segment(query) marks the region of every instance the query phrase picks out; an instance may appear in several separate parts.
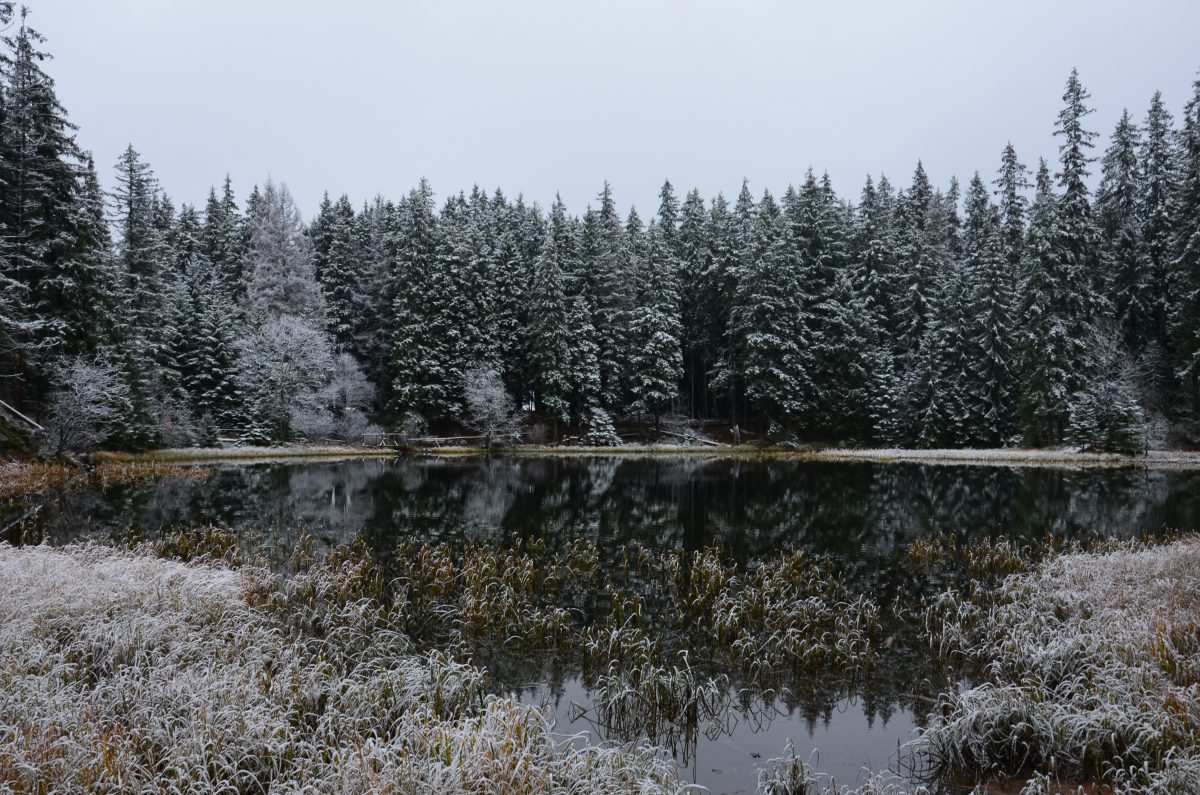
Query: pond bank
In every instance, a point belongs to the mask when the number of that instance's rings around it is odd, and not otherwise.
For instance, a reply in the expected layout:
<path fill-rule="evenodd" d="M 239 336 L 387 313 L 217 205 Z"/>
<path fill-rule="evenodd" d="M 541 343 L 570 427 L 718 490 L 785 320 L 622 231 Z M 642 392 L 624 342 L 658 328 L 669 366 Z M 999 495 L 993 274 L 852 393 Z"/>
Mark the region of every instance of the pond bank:
<path fill-rule="evenodd" d="M 132 551 L 92 545 L 16 548 L 0 547 L 0 789 L 76 791 L 134 787 L 215 789 L 238 782 L 287 792 L 304 785 L 339 791 L 542 792 L 687 792 L 664 750 L 642 742 L 595 744 L 564 740 L 543 711 L 506 696 L 486 695 L 485 672 L 447 652 L 418 649 L 402 624 L 409 603 L 384 602 L 374 564 L 359 544 L 337 550 L 327 561 L 287 577 L 218 557 L 188 563 L 159 559 L 173 548 L 145 544 Z M 1200 790 L 1200 716 L 1194 694 L 1200 683 L 1200 643 L 1197 639 L 1200 543 L 1193 535 L 1162 546 L 1117 543 L 1104 552 L 1061 554 L 970 596 L 950 590 L 923 608 L 926 638 L 949 659 L 979 665 L 974 687 L 946 692 L 932 709 L 926 730 L 900 752 L 900 767 L 933 784 L 984 782 L 976 793 L 1059 792 L 1062 783 L 1088 782 L 1087 792 L 1194 792 Z M 760 762 L 759 794 L 832 791 L 831 782 L 788 753 Z M 839 795 L 928 792 L 908 778 L 885 773 Z M 488 566 L 514 588 L 523 580 L 517 566 Z M 423 579 L 445 565 L 435 556 L 415 555 Z"/>
<path fill-rule="evenodd" d="M 1018 467 L 1085 467 L 1175 469 L 1200 469 L 1200 451 L 1152 450 L 1142 455 L 1086 452 L 1070 448 L 1054 449 L 1007 448 L 985 449 L 818 448 L 802 449 L 784 447 L 714 446 L 659 444 L 606 447 L 522 445 L 494 451 L 493 455 L 511 457 L 677 457 L 756 459 L 764 458 L 821 462 L 855 462 Z M 195 462 L 218 461 L 268 462 L 292 459 L 340 459 L 396 456 L 395 449 L 344 445 L 311 445 L 299 444 L 270 447 L 196 448 L 163 449 L 136 453 L 105 451 L 92 454 L 94 461 L 143 462 Z M 421 449 L 420 456 L 453 457 L 483 455 L 487 452 L 480 447 L 448 447 Z"/>

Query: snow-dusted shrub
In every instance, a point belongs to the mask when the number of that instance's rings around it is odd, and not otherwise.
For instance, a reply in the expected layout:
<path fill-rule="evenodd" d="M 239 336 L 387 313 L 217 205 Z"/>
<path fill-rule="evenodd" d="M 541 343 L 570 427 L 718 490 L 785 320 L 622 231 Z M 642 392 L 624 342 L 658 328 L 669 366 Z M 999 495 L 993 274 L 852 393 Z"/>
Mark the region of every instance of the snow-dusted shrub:
<path fill-rule="evenodd" d="M 1148 447 L 1150 427 L 1141 399 L 1144 384 L 1149 378 L 1145 365 L 1134 359 L 1123 347 L 1116 331 L 1110 328 L 1096 328 L 1090 336 L 1089 343 L 1094 362 L 1094 372 L 1081 390 L 1071 397 L 1068 428 L 1066 434 L 1067 441 L 1085 450 L 1107 452 L 1144 452 Z"/>
<path fill-rule="evenodd" d="M 494 443 L 513 442 L 519 438 L 524 421 L 523 414 L 517 410 L 512 398 L 507 391 L 497 369 L 489 365 L 478 365 L 468 370 L 464 376 L 464 410 L 460 418 L 464 424 L 484 437 L 484 447 L 490 450 Z"/>
<path fill-rule="evenodd" d="M 49 432 L 48 444 L 51 452 L 86 451 L 93 449 L 108 438 L 116 429 L 122 414 L 122 409 L 128 402 L 128 390 L 117 368 L 97 357 L 81 357 L 65 359 L 55 368 L 53 376 L 56 387 L 50 394 L 47 424 Z"/>
<path fill-rule="evenodd" d="M 619 446 L 622 442 L 616 431 L 610 415 L 603 409 L 596 406 L 587 411 L 583 424 L 585 429 L 583 437 L 585 444 L 598 447 Z"/>
<path fill-rule="evenodd" d="M 247 409 L 254 429 L 247 442 L 252 443 L 262 440 L 290 441 L 297 433 L 314 438 L 321 437 L 331 420 L 324 395 L 335 361 L 327 335 L 313 322 L 290 314 L 267 320 L 238 341 L 240 386 L 247 399 Z"/>

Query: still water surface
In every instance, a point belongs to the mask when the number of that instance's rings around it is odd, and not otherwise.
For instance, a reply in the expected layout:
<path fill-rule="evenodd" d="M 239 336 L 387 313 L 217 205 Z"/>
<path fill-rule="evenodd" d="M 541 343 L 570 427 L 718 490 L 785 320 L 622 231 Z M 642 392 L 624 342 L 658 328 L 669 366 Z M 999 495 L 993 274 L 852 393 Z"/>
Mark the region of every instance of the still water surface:
<path fill-rule="evenodd" d="M 695 550 L 717 543 L 733 558 L 748 564 L 787 547 L 827 556 L 854 592 L 870 595 L 881 604 L 944 586 L 922 581 L 903 561 L 903 548 L 914 538 L 935 534 L 964 538 L 1081 538 L 1200 527 L 1200 473 L 1175 470 L 1026 468 L 672 458 L 419 459 L 220 465 L 206 482 L 172 480 L 79 493 L 50 495 L 37 518 L 52 538 L 151 536 L 180 525 L 226 525 L 286 557 L 304 527 L 326 548 L 361 536 L 386 560 L 401 540 L 504 542 L 515 537 L 543 539 L 552 549 L 581 537 L 598 545 L 604 562 L 632 543 L 655 549 Z M 754 792 L 756 770 L 791 739 L 798 755 L 842 784 L 854 783 L 863 767 L 882 769 L 894 762 L 897 746 L 909 739 L 931 695 L 928 663 L 919 650 L 898 642 L 862 682 L 786 682 L 765 711 L 760 699 L 745 709 L 733 709 L 721 727 L 675 749 L 684 776 L 717 792 Z M 499 687 L 554 710 L 562 731 L 604 735 L 571 707 L 589 705 L 589 692 L 578 672 L 549 660 L 510 660 L 480 659 L 493 673 Z"/>

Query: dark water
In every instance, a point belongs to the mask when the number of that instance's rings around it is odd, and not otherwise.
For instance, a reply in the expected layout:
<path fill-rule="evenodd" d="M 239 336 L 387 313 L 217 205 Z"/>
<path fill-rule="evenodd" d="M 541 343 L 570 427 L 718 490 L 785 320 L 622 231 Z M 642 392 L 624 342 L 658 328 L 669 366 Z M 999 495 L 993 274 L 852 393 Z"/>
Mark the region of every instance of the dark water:
<path fill-rule="evenodd" d="M 646 458 L 638 459 L 386 459 L 220 466 L 208 481 L 169 481 L 48 497 L 36 518 L 55 541 L 87 536 L 121 537 L 133 531 L 150 536 L 180 525 L 215 524 L 233 528 L 287 555 L 305 526 L 325 547 L 363 537 L 385 559 L 403 539 L 440 541 L 542 538 L 551 549 L 581 537 L 598 544 L 603 562 L 634 541 L 647 547 L 695 550 L 718 542 L 735 559 L 750 562 L 787 546 L 829 556 L 852 590 L 873 596 L 882 604 L 941 586 L 923 582 L 903 563 L 902 550 L 914 538 L 934 534 L 965 538 L 1084 538 L 1200 527 L 1200 473 L 1173 470 L 1014 468 Z M 754 791 L 755 770 L 792 740 L 798 755 L 846 785 L 854 782 L 862 767 L 886 768 L 925 710 L 930 689 L 929 660 L 900 641 L 866 679 L 852 682 L 789 682 L 768 707 L 753 695 L 708 737 L 702 732 L 678 751 L 686 777 L 720 792 Z M 564 731 L 603 735 L 583 719 L 571 720 L 573 703 L 588 705 L 589 694 L 579 675 L 550 661 L 512 660 L 481 660 L 505 687 L 554 710 Z"/>

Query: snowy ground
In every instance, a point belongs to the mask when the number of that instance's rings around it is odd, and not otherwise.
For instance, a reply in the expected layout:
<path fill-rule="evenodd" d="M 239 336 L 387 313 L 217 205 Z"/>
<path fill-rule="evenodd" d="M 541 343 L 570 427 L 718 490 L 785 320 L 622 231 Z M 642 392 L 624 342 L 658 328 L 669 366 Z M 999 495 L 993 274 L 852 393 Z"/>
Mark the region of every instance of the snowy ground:
<path fill-rule="evenodd" d="M 139 453 L 99 452 L 92 455 L 93 460 L 183 462 L 229 460 L 250 460 L 257 461 L 294 458 L 343 458 L 389 456 L 396 454 L 389 448 L 367 447 L 344 445 L 324 445 L 297 444 L 293 445 L 228 447 L 212 448 L 168 448 Z"/>
<path fill-rule="evenodd" d="M 674 455 L 750 458 L 765 457 L 820 461 L 854 461 L 958 465 L 1103 467 L 1200 468 L 1200 451 L 1151 450 L 1144 455 L 1090 453 L 1071 448 L 1047 449 L 1008 448 L 974 449 L 831 448 L 810 450 L 662 442 L 653 444 L 630 444 L 613 447 L 523 445 L 496 450 L 497 455 L 615 456 Z M 228 460 L 263 461 L 297 458 L 344 458 L 390 456 L 395 454 L 391 448 L 298 444 L 270 447 L 185 448 L 159 450 L 138 454 L 104 452 L 93 455 L 96 460 L 182 462 Z M 423 454 L 448 456 L 473 455 L 483 452 L 478 448 L 455 446 L 423 449 Z"/>
<path fill-rule="evenodd" d="M 1200 452 L 1155 450 L 1139 455 L 1091 453 L 1070 448 L 1052 449 L 999 448 L 995 449 L 938 449 L 918 450 L 895 448 L 856 449 L 831 448 L 801 454 L 803 458 L 834 461 L 906 462 L 936 464 L 968 464 L 1010 466 L 1135 466 L 1170 468 L 1200 468 Z"/>

